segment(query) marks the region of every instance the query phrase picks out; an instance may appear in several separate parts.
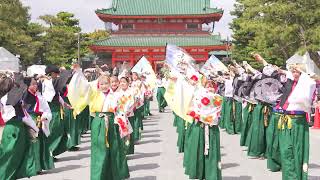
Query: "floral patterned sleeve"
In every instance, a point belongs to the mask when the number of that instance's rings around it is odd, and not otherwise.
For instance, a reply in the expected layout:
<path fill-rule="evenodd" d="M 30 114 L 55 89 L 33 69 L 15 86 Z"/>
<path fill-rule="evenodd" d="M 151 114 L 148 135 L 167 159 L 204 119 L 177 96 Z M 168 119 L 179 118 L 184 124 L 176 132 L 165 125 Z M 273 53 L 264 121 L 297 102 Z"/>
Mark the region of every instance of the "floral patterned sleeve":
<path fill-rule="evenodd" d="M 122 138 L 132 133 L 132 128 L 128 118 L 129 117 L 133 114 L 134 101 L 134 97 L 130 91 L 125 91 L 127 92 L 118 92 L 116 96 L 117 98 L 116 103 L 115 122 L 119 125 L 120 135 Z"/>
<path fill-rule="evenodd" d="M 222 97 L 204 88 L 200 88 L 195 94 L 193 98 L 192 104 L 189 111 L 188 115 L 192 116 L 195 120 L 211 126 L 216 125 L 218 125 L 218 121 L 220 116 Z"/>

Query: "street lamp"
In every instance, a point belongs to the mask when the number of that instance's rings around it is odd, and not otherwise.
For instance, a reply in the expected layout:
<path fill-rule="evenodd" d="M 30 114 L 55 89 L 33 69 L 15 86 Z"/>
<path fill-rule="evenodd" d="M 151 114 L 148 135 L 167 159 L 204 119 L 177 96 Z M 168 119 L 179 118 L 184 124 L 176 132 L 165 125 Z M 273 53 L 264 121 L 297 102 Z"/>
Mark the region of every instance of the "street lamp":
<path fill-rule="evenodd" d="M 78 39 L 78 64 L 81 65 L 80 58 L 80 39 L 81 33 L 79 33 L 81 32 L 77 33 Z"/>

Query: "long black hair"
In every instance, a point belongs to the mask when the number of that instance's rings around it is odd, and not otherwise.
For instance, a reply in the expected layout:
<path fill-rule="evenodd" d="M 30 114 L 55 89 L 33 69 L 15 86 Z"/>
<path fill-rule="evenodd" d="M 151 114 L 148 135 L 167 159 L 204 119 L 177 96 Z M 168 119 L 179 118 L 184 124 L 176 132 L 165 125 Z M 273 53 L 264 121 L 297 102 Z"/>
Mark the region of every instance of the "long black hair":
<path fill-rule="evenodd" d="M 127 83 L 131 82 L 130 81 L 129 77 L 121 77 L 120 80 L 122 79 L 126 80 Z"/>
<path fill-rule="evenodd" d="M 1 73 L 0 74 L 0 85 L 1 83 L 0 90 L 0 98 L 1 98 L 9 92 L 14 86 L 14 80 L 6 75 L 7 74 Z"/>

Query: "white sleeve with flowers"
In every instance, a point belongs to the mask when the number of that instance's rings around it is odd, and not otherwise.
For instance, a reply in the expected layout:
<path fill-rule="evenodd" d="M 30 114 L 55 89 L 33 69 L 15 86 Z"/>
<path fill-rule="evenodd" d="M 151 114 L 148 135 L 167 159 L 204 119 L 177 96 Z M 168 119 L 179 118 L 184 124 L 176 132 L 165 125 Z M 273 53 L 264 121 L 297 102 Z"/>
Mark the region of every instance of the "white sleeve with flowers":
<path fill-rule="evenodd" d="M 117 92 L 117 98 L 116 103 L 117 101 L 117 106 L 115 114 L 115 124 L 116 122 L 119 126 L 119 129 L 121 138 L 125 137 L 132 133 L 133 131 L 132 127 L 128 119 L 128 117 L 130 117 L 132 115 L 134 106 L 134 97 L 130 91 L 128 90 L 126 91 L 121 91 Z"/>
<path fill-rule="evenodd" d="M 188 112 L 188 114 L 196 120 L 208 125 L 212 126 L 214 125 L 218 125 L 221 108 L 221 105 L 222 99 L 219 95 L 212 92 L 202 87 L 200 87 L 195 93 L 193 98 L 192 103 Z"/>

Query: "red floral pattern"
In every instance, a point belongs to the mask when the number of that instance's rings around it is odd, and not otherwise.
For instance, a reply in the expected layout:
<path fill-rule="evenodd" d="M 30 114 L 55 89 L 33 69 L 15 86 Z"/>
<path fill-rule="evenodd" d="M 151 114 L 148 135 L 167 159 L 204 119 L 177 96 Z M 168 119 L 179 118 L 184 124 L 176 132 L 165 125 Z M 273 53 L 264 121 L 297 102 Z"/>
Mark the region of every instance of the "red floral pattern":
<path fill-rule="evenodd" d="M 195 75 L 193 75 L 190 79 L 194 81 L 198 81 L 198 77 Z"/>
<path fill-rule="evenodd" d="M 206 106 L 210 104 L 210 99 L 206 97 L 204 97 L 203 99 L 202 97 L 201 103 Z"/>
<path fill-rule="evenodd" d="M 125 121 L 120 118 L 118 118 L 117 121 L 120 129 L 120 133 L 125 136 L 126 135 L 128 134 L 128 129 L 126 123 L 124 122 Z"/>

